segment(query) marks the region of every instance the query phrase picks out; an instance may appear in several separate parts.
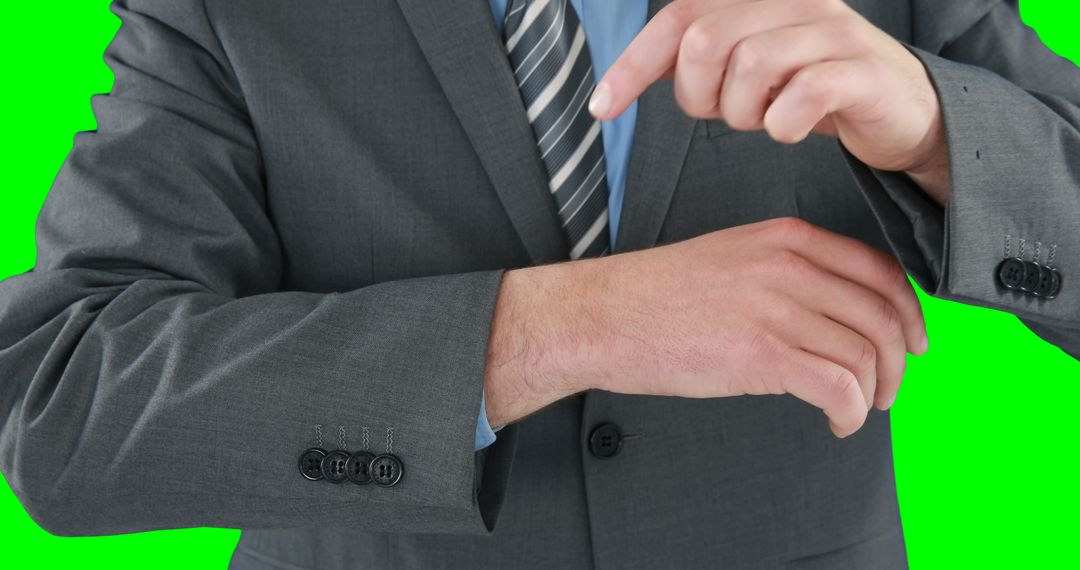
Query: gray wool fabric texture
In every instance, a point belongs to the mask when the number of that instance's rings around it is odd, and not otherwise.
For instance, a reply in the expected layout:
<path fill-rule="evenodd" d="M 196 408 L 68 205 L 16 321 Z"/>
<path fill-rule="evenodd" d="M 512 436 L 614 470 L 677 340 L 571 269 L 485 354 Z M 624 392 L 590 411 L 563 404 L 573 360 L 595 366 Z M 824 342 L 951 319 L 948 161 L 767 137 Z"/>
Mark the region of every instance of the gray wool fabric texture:
<path fill-rule="evenodd" d="M 832 436 L 821 412 L 789 396 L 691 400 L 592 392 L 563 401 L 501 431 L 493 447 L 473 452 L 491 318 L 503 270 L 565 260 L 568 252 L 525 112 L 486 1 L 124 0 L 113 6 L 123 24 L 105 57 L 116 75 L 115 90 L 92 100 L 99 130 L 80 134 L 39 216 L 37 267 L 0 285 L 0 469 L 33 519 L 56 535 L 94 535 L 201 526 L 244 528 L 233 569 L 586 568 L 904 568 L 906 560 L 894 480 L 888 415 L 874 411 L 862 431 L 843 441 Z M 849 4 L 911 48 L 927 67 L 942 100 L 953 171 L 952 202 L 941 211 L 904 176 L 871 170 L 824 136 L 791 147 L 680 113 L 669 82 L 656 83 L 641 99 L 617 248 L 626 252 L 771 218 L 795 216 L 894 253 L 927 293 L 1016 314 L 1044 339 L 1080 356 L 1080 76 L 1073 65 L 1049 52 L 1019 20 L 1015 1 L 857 0 Z M 331 449 L 344 425 L 350 449 L 358 449 L 363 426 L 379 452 L 389 428 L 406 475 L 395 488 L 306 481 L 297 470 L 298 454 L 314 444 L 317 423 Z M 1005 244 L 1023 239 L 1030 260 L 1036 243 L 1065 277 L 1061 294 L 1049 302 L 1002 290 L 993 278 Z M 609 461 L 592 458 L 585 441 L 591 428 L 604 421 L 636 435 Z"/>

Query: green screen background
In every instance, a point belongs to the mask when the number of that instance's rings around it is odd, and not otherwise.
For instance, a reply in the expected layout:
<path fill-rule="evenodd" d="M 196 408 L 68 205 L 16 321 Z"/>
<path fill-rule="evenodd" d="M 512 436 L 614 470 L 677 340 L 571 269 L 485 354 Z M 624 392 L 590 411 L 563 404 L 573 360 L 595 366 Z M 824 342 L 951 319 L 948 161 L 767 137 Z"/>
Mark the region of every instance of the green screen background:
<path fill-rule="evenodd" d="M 922 297 L 932 344 L 928 355 L 912 359 L 893 417 L 897 483 L 911 566 L 917 570 L 968 568 L 1080 568 L 1078 545 L 1080 498 L 1077 455 L 1080 430 L 1073 406 L 1080 398 L 1080 363 L 1039 339 L 1008 314 Z M 96 128 L 89 104 L 90 95 L 110 91 L 112 77 L 101 56 L 120 22 L 108 12 L 108 0 L 79 0 L 49 3 L 11 2 L 0 8 L 2 54 L 0 102 L 4 128 L 0 161 L 0 279 L 32 268 L 35 258 L 33 231 L 36 215 L 77 131 Z M 61 538 L 50 536 L 31 521 L 5 483 L 0 483 L 0 566 L 47 568 L 225 568 L 240 531 L 215 529 L 176 530 L 113 537 Z M 1080 4 L 1074 0 L 1024 0 L 1023 17 L 1056 52 L 1080 64 Z"/>

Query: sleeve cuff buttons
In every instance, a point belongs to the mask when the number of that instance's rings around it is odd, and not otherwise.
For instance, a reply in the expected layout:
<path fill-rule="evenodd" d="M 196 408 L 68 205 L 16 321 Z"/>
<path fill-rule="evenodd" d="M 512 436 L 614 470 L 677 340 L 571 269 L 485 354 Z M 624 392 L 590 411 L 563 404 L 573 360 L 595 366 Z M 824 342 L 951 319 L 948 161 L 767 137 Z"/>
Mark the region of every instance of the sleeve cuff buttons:
<path fill-rule="evenodd" d="M 361 451 L 350 454 L 342 450 L 326 451 L 320 448 L 309 448 L 300 455 L 298 464 L 301 475 L 306 479 L 312 481 L 324 480 L 337 484 L 350 481 L 358 485 L 366 485 L 371 482 L 380 487 L 393 487 L 401 481 L 404 472 L 403 463 L 396 455 L 391 454 L 375 455 L 366 451 Z"/>
<path fill-rule="evenodd" d="M 1017 258 L 1006 258 L 999 265 L 996 272 L 997 283 L 1005 289 L 1044 299 L 1053 299 L 1059 294 L 1062 284 L 1062 278 L 1060 273 L 1057 269 Z"/>

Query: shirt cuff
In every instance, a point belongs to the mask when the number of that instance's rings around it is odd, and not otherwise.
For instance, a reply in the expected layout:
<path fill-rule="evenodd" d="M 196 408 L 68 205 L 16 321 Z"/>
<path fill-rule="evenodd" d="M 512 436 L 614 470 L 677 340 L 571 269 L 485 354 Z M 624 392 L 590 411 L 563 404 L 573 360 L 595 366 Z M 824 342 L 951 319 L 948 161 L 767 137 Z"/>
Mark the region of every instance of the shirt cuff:
<path fill-rule="evenodd" d="M 496 440 L 496 433 L 491 427 L 488 420 L 486 412 L 485 398 L 482 396 L 475 435 L 475 444 L 474 451 L 479 451 L 493 444 Z"/>

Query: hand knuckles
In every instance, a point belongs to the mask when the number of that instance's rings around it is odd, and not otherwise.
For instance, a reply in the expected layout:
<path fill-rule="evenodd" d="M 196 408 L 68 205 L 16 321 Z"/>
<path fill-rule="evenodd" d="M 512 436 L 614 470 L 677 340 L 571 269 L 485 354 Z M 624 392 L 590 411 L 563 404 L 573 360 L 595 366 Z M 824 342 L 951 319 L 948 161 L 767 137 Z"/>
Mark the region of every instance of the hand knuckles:
<path fill-rule="evenodd" d="M 797 279 L 806 276 L 812 270 L 812 264 L 796 252 L 789 250 L 782 250 L 772 255 L 772 265 L 775 271 L 776 275 L 779 279 Z"/>
<path fill-rule="evenodd" d="M 748 340 L 747 345 L 752 358 L 774 357 L 783 349 L 783 344 L 773 331 L 765 327 L 760 327 L 753 330 L 749 334 L 744 337 Z"/>
<path fill-rule="evenodd" d="M 829 96 L 830 86 L 828 78 L 822 73 L 812 68 L 807 68 L 797 74 L 791 82 L 791 88 L 798 94 L 799 98 L 816 106 L 822 107 L 827 106 Z"/>
<path fill-rule="evenodd" d="M 743 131 L 758 130 L 762 125 L 761 109 L 757 109 L 753 98 L 764 91 L 761 79 L 765 74 L 770 57 L 767 50 L 762 47 L 759 41 L 749 38 L 736 45 L 732 52 L 728 62 L 723 95 L 720 102 L 720 108 L 723 118 L 732 129 Z M 739 87 L 738 91 L 734 91 L 735 85 Z"/>
<path fill-rule="evenodd" d="M 858 391 L 861 395 L 861 389 L 858 384 L 858 379 L 852 372 L 846 369 L 842 369 L 832 374 L 826 381 L 825 388 L 829 392 L 836 402 L 842 404 L 846 400 L 845 395 L 852 391 Z"/>
<path fill-rule="evenodd" d="M 762 46 L 760 41 L 754 36 L 740 41 L 732 50 L 728 64 L 731 73 L 743 78 L 759 74 L 768 63 L 770 56 L 769 50 Z"/>
<path fill-rule="evenodd" d="M 868 39 L 865 26 L 858 17 L 846 15 L 837 19 L 831 27 L 830 33 L 835 41 L 844 45 L 856 47 L 864 46 L 868 44 Z"/>
<path fill-rule="evenodd" d="M 713 31 L 699 20 L 690 25 L 683 36 L 680 46 L 680 55 L 692 63 L 709 66 L 723 66 L 724 63 L 721 52 L 718 48 L 718 43 Z"/>
<path fill-rule="evenodd" d="M 870 81 L 876 85 L 885 86 L 889 86 L 896 82 L 896 79 L 892 67 L 888 64 L 886 59 L 879 57 L 871 57 L 865 59 L 865 71 L 868 75 Z"/>
<path fill-rule="evenodd" d="M 886 284 L 894 290 L 904 296 L 911 297 L 915 295 L 907 274 L 903 267 L 894 261 L 890 260 L 885 269 L 885 274 Z"/>
<path fill-rule="evenodd" d="M 843 0 L 810 0 L 813 7 L 820 14 L 850 14 L 852 11 Z M 794 0 L 797 2 L 801 0 Z"/>
<path fill-rule="evenodd" d="M 856 344 L 858 345 L 854 349 L 853 365 L 861 375 L 865 375 L 873 372 L 876 368 L 878 357 L 877 350 L 871 341 L 864 340 Z"/>
<path fill-rule="evenodd" d="M 768 229 L 775 235 L 779 237 L 783 240 L 800 239 L 805 231 L 808 223 L 800 218 L 792 216 L 785 216 L 772 219 L 766 222 Z"/>
<path fill-rule="evenodd" d="M 903 268 L 896 260 L 890 258 L 885 261 L 886 265 L 885 270 L 886 275 L 892 285 L 899 289 L 906 289 L 910 287 L 906 272 Z"/>
<path fill-rule="evenodd" d="M 877 313 L 877 326 L 880 330 L 884 331 L 887 336 L 895 336 L 900 332 L 901 324 L 900 314 L 894 306 L 886 299 L 879 300 L 879 307 Z"/>
<path fill-rule="evenodd" d="M 813 14 L 819 11 L 824 7 L 825 1 L 823 0 L 781 0 L 787 10 L 795 13 L 804 15 L 809 14 Z"/>
<path fill-rule="evenodd" d="M 672 2 L 660 10 L 654 18 L 667 27 L 674 29 L 684 29 L 692 23 L 693 19 L 693 14 L 688 4 L 681 2 Z"/>
<path fill-rule="evenodd" d="M 800 315 L 800 310 L 796 304 L 789 298 L 781 294 L 775 293 L 771 293 L 758 297 L 761 301 L 761 307 L 765 307 L 765 310 L 774 323 L 789 323 Z"/>

